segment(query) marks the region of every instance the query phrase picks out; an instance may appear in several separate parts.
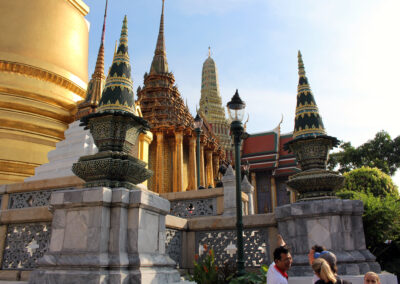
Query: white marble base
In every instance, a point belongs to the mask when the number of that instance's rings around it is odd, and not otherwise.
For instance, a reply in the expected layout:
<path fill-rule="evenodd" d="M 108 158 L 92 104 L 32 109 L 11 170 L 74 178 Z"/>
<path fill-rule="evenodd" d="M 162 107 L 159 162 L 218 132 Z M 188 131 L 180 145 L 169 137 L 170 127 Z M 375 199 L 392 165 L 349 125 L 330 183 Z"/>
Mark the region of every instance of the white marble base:
<path fill-rule="evenodd" d="M 74 121 L 65 132 L 65 139 L 56 144 L 56 148 L 48 153 L 48 158 L 49 162 L 40 166 L 35 169 L 35 175 L 31 177 L 26 178 L 24 182 L 57 178 L 70 176 L 74 176 L 71 169 L 74 162 L 75 164 L 81 156 L 94 154 L 98 151 L 89 130 L 84 130 L 84 128 L 79 125 L 81 121 Z"/>

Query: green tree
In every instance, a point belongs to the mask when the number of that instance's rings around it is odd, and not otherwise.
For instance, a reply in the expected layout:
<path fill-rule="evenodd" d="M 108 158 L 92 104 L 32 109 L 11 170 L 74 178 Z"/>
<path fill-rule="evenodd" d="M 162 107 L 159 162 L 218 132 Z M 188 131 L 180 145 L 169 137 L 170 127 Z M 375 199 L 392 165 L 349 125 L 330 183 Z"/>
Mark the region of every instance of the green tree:
<path fill-rule="evenodd" d="M 399 194 L 396 186 L 393 182 L 390 176 L 386 174 L 377 168 L 362 167 L 351 171 L 344 173 L 345 178 L 345 189 L 348 191 L 361 192 L 369 194 L 369 193 L 376 197 L 384 197 L 388 195 L 391 195 L 398 198 Z"/>
<path fill-rule="evenodd" d="M 400 135 L 394 139 L 391 139 L 390 135 L 386 132 L 382 130 L 375 135 L 374 139 L 370 140 L 356 148 L 349 142 L 342 142 L 339 147 L 341 151 L 331 154 L 328 163 L 328 168 L 332 170 L 338 167 L 339 172 L 344 173 L 363 166 L 370 167 L 377 167 L 386 174 L 393 175 L 400 166 Z"/>
<path fill-rule="evenodd" d="M 344 174 L 346 178 L 345 187 L 335 194 L 342 199 L 362 200 L 364 207 L 363 217 L 362 215 L 366 244 L 367 248 L 375 255 L 383 268 L 390 272 L 400 275 L 400 267 L 396 264 L 400 263 L 400 200 L 398 191 L 390 176 L 375 168 L 361 167 L 360 169 L 356 169 Z"/>

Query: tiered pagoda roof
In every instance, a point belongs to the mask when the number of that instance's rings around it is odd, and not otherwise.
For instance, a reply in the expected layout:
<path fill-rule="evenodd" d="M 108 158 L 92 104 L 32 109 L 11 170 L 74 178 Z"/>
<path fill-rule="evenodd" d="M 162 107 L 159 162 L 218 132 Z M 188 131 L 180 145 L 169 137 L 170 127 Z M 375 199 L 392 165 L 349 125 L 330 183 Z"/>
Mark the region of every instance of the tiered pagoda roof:
<path fill-rule="evenodd" d="M 174 75 L 168 70 L 168 66 L 165 47 L 164 32 L 164 2 L 163 0 L 159 32 L 153 59 L 149 74 L 146 73 L 144 79 L 144 87 L 138 89 L 138 100 L 140 104 L 143 116 L 150 124 L 152 131 L 167 129 L 173 127 L 176 129 L 188 129 L 192 127 L 194 120 L 182 98 L 175 83 Z"/>
<path fill-rule="evenodd" d="M 280 134 L 280 125 L 271 131 L 262 133 L 250 134 L 248 138 L 243 141 L 242 156 L 242 163 L 249 162 L 251 171 L 263 171 L 270 170 L 274 176 L 286 176 L 294 174 L 300 171 L 297 165 L 295 157 L 293 154 L 284 149 L 284 144 L 292 140 L 292 133 L 284 134 Z"/>

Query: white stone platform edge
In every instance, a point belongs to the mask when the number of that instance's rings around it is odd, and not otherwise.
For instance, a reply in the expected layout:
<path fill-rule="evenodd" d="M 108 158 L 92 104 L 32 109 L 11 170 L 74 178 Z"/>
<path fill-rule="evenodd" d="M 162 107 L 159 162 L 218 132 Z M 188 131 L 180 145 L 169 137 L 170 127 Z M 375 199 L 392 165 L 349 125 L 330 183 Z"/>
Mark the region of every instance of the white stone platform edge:
<path fill-rule="evenodd" d="M 379 275 L 381 282 L 381 284 L 399 284 L 395 275 L 387 272 L 383 272 L 379 274 Z M 289 284 L 308 284 L 312 283 L 312 276 L 305 276 L 301 277 L 289 277 Z M 352 284 L 364 284 L 364 279 L 363 281 L 364 276 L 362 275 L 348 275 L 342 276 L 340 275 L 338 276 L 344 280 L 347 280 L 352 282 Z"/>

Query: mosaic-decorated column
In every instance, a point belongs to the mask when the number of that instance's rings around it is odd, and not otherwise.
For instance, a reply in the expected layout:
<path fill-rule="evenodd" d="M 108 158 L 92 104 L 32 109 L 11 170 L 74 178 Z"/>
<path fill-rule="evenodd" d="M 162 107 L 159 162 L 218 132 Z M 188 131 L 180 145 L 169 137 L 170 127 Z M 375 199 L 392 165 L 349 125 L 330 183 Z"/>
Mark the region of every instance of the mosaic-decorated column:
<path fill-rule="evenodd" d="M 196 189 L 197 185 L 197 172 L 196 153 L 196 136 L 195 138 L 194 136 L 189 138 L 189 166 L 188 171 L 189 169 L 189 180 L 188 189 L 191 190 Z"/>
<path fill-rule="evenodd" d="M 174 181 L 173 188 L 173 192 L 179 192 L 183 191 L 183 144 L 182 146 L 183 140 L 183 133 L 181 132 L 176 132 L 175 134 L 174 163 L 174 167 L 173 176 L 174 174 L 173 183 Z"/>
<path fill-rule="evenodd" d="M 206 153 L 207 164 L 206 166 L 207 178 L 206 187 L 210 186 L 214 187 L 213 167 L 213 154 L 212 150 L 207 150 Z"/>
<path fill-rule="evenodd" d="M 204 146 L 202 143 L 200 146 L 200 176 L 201 180 L 200 181 L 200 185 L 205 187 L 206 185 L 205 171 L 204 154 Z"/>
<path fill-rule="evenodd" d="M 157 143 L 156 146 L 156 168 L 155 172 L 158 174 L 154 175 L 155 180 L 154 185 L 155 183 L 155 192 L 159 193 L 163 193 L 164 191 L 164 185 L 163 187 L 164 179 L 163 175 L 164 171 L 164 165 L 163 167 L 164 159 L 163 155 L 164 149 L 164 137 L 163 133 L 157 131 L 156 136 Z"/>

